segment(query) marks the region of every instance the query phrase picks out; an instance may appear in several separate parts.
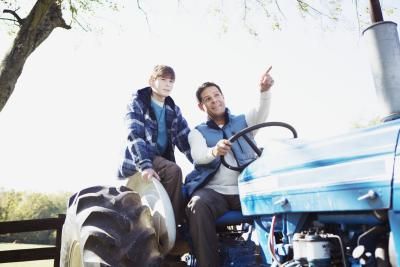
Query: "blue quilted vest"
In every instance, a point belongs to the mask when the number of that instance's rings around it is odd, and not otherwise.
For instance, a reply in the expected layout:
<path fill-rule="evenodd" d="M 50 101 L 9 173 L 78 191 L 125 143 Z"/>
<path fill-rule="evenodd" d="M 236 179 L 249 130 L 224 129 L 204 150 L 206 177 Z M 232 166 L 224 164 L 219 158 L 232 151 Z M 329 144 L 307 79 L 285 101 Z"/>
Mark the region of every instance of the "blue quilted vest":
<path fill-rule="evenodd" d="M 210 120 L 195 127 L 204 137 L 209 148 L 215 146 L 220 139 L 228 139 L 236 133 L 248 126 L 244 115 L 235 116 L 230 114 L 228 108 L 225 115 L 227 123 L 221 128 L 211 120 Z M 187 175 L 183 189 L 185 196 L 189 199 L 194 191 L 204 186 L 213 176 L 217 171 L 221 163 L 220 157 L 216 157 L 212 162 L 203 165 L 195 164 L 192 172 Z M 240 138 L 232 144 L 232 151 L 236 160 L 240 165 L 244 165 L 252 161 L 256 158 L 256 154 L 244 139 L 245 138 Z M 254 142 L 255 142 L 251 133 L 246 135 Z"/>

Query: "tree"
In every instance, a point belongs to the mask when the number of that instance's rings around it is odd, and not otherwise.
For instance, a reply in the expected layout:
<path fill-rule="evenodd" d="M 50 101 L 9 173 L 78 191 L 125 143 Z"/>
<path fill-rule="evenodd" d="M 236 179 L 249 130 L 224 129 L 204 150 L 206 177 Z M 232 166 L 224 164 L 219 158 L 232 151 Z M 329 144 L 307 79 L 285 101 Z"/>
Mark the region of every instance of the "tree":
<path fill-rule="evenodd" d="M 15 190 L 7 191 L 0 188 L 0 221 L 11 221 L 46 218 L 56 218 L 58 215 L 66 212 L 67 200 L 72 193 L 60 193 L 50 194 L 14 191 Z M 16 242 L 31 243 L 54 244 L 55 240 L 55 235 L 54 231 L 49 230 L 47 231 L 43 231 L 20 233 L 0 235 L 0 242 Z"/>
<path fill-rule="evenodd" d="M 25 63 L 28 58 L 42 42 L 46 40 L 56 27 L 66 29 L 70 29 L 72 24 L 76 24 L 81 25 L 78 20 L 78 12 L 91 12 L 97 7 L 108 5 L 108 7 L 116 9 L 116 4 L 108 0 L 71 0 L 67 1 L 59 0 L 37 0 L 27 16 L 22 19 L 16 11 L 16 1 L 0 0 L 0 3 L 8 7 L 14 7 L 14 10 L 8 8 L 3 10 L 3 13 L 12 15 L 14 19 L 7 19 L 5 20 L 15 22 L 19 28 L 10 51 L 6 55 L 0 66 L 0 112 L 4 107 L 15 87 L 17 81 L 22 72 Z M 72 19 L 70 24 L 67 24 L 63 16 L 63 12 L 69 12 Z"/>
<path fill-rule="evenodd" d="M 10 51 L 6 56 L 0 68 L 0 109 L 1 111 L 13 91 L 18 78 L 21 74 L 25 63 L 30 54 L 50 35 L 53 30 L 57 27 L 68 29 L 71 27 L 66 23 L 62 16 L 61 5 L 57 0 L 38 0 L 27 17 L 22 19 L 18 15 L 15 11 L 9 10 L 2 11 L 13 15 L 20 28 Z"/>
<path fill-rule="evenodd" d="M 12 220 L 14 217 L 14 211 L 18 209 L 19 204 L 23 198 L 23 194 L 21 192 L 9 191 L 4 191 L 0 188 L 0 221 L 5 221 Z"/>

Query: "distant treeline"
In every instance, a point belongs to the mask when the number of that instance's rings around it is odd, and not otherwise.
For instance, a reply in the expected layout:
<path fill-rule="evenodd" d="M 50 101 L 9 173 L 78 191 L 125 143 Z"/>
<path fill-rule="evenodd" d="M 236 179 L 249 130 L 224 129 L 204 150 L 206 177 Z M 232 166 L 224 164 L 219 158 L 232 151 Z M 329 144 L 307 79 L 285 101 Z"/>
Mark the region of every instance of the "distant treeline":
<path fill-rule="evenodd" d="M 53 218 L 57 218 L 59 214 L 66 214 L 67 200 L 73 193 L 64 193 L 50 194 L 31 192 L 7 191 L 0 188 L 0 221 L 14 221 L 32 219 Z M 0 242 L 32 243 L 33 244 L 55 244 L 55 231 L 41 231 L 37 232 L 30 232 L 0 235 Z"/>

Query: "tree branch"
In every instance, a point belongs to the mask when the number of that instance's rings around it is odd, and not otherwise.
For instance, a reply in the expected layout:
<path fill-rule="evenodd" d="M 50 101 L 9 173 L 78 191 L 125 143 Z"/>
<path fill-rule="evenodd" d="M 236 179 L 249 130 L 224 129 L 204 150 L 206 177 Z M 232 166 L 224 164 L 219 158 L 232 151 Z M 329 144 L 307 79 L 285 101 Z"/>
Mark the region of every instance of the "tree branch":
<path fill-rule="evenodd" d="M 361 32 L 361 25 L 359 15 L 358 9 L 359 10 L 358 4 L 358 0 L 355 0 L 355 9 L 358 26 L 359 35 Z"/>
<path fill-rule="evenodd" d="M 309 4 L 303 0 L 296 0 L 301 8 L 308 13 L 309 13 L 308 11 L 304 10 L 303 6 L 304 7 L 308 7 L 309 8 L 320 15 L 323 16 L 327 17 L 327 18 L 335 20 L 334 18 L 320 11 Z"/>
<path fill-rule="evenodd" d="M 265 5 L 261 0 L 256 0 L 256 2 L 260 5 L 267 17 L 270 17 L 270 12 L 269 14 L 268 10 Z"/>
<path fill-rule="evenodd" d="M 21 25 L 24 23 L 24 19 L 20 18 L 18 14 L 17 15 L 16 11 L 11 10 L 7 9 L 5 9 L 4 8 L 3 13 L 8 13 L 14 16 L 15 17 L 17 22 Z"/>
<path fill-rule="evenodd" d="M 5 20 L 15 22 L 19 22 L 17 20 L 13 19 L 4 18 L 0 18 L 0 20 Z"/>
<path fill-rule="evenodd" d="M 140 11 L 144 14 L 149 30 L 150 32 L 150 25 L 147 13 L 146 12 L 141 6 L 140 4 L 140 0 L 137 0 L 137 6 Z"/>
<path fill-rule="evenodd" d="M 244 10 L 243 19 L 246 23 L 247 19 L 247 14 L 248 8 L 247 1 L 245 0 L 243 2 Z"/>
<path fill-rule="evenodd" d="M 281 14 L 284 19 L 286 19 L 286 17 L 280 7 L 278 3 L 278 0 L 275 0 L 275 4 L 280 14 Z"/>
<path fill-rule="evenodd" d="M 92 29 L 90 27 L 86 28 L 76 17 L 73 17 L 72 19 L 83 31 L 88 32 Z"/>

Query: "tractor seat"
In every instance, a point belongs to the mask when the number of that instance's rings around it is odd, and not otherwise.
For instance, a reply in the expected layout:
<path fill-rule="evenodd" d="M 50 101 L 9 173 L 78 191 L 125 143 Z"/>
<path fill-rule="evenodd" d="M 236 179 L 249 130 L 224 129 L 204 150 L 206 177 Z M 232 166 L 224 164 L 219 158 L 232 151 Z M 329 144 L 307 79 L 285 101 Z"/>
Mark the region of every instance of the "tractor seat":
<path fill-rule="evenodd" d="M 216 221 L 216 226 L 218 227 L 222 227 L 226 226 L 242 224 L 243 223 L 247 223 L 251 224 L 252 220 L 250 216 L 244 216 L 241 211 L 235 210 L 231 210 L 220 216 Z"/>

